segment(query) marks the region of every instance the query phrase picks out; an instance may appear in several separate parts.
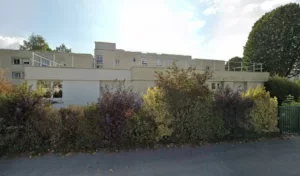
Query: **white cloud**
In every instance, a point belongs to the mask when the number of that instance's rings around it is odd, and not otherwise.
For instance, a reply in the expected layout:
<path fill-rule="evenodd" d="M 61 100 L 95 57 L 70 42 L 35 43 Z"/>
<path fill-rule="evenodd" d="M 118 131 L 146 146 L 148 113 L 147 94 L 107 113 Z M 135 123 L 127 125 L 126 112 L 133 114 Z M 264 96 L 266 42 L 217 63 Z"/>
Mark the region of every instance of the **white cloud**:
<path fill-rule="evenodd" d="M 170 0 L 163 1 L 159 0 L 144 1 L 136 0 L 124 0 L 117 4 L 119 9 L 116 13 L 117 26 L 116 35 L 116 39 L 117 47 L 127 50 L 150 52 L 178 54 L 191 55 L 195 58 L 222 59 L 227 60 L 234 56 L 243 56 L 243 48 L 253 25 L 266 11 L 273 9 L 281 5 L 291 2 L 299 2 L 300 0 L 200 0 L 200 7 L 194 4 L 190 4 L 185 0 L 174 1 Z M 204 11 L 199 10 L 204 8 Z"/>
<path fill-rule="evenodd" d="M 210 7 L 206 9 L 205 10 L 203 13 L 205 15 L 211 15 L 216 14 L 217 10 L 218 9 L 214 7 Z"/>
<path fill-rule="evenodd" d="M 126 0 L 126 3 L 122 4 L 122 10 L 119 15 L 120 16 L 117 46 L 118 48 L 122 48 L 129 50 L 164 53 L 178 54 L 193 55 L 199 52 L 200 45 L 203 41 L 203 37 L 199 33 L 206 23 L 204 19 L 199 18 L 195 16 L 195 9 L 188 4 L 176 6 L 169 1 L 154 0 L 150 1 L 130 0 Z M 176 1 L 176 3 L 184 2 L 186 1 Z"/>
<path fill-rule="evenodd" d="M 12 37 L 0 36 L 0 48 L 9 49 L 18 49 L 20 45 L 23 42 L 24 38 L 16 37 Z"/>
<path fill-rule="evenodd" d="M 247 40 L 250 31 L 256 20 L 257 20 L 266 12 L 271 10 L 281 5 L 292 2 L 299 2 L 300 0 L 202 0 L 202 5 L 209 5 L 212 7 L 217 7 L 216 17 L 212 30 L 210 39 L 205 41 L 201 48 L 202 53 L 201 57 L 207 58 L 222 59 L 229 59 L 234 56 L 243 56 L 243 48 Z"/>

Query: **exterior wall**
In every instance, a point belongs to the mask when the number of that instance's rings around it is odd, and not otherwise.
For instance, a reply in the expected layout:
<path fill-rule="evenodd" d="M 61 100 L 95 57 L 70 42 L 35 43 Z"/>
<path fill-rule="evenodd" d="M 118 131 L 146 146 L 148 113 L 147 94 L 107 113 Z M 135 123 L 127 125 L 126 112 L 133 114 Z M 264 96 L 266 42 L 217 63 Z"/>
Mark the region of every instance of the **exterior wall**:
<path fill-rule="evenodd" d="M 145 93 L 149 87 L 154 87 L 155 85 L 154 81 L 152 80 L 137 80 L 139 81 L 134 80 L 132 81 L 131 82 L 133 89 L 133 91 L 139 93 Z"/>
<path fill-rule="evenodd" d="M 79 81 L 75 80 L 77 81 L 64 81 L 62 82 L 63 88 L 63 94 L 62 101 L 64 102 L 64 106 L 73 105 L 85 105 L 89 102 L 96 102 L 99 97 L 99 90 L 100 82 L 98 81 Z"/>
<path fill-rule="evenodd" d="M 202 70 L 207 69 L 208 66 L 209 70 L 220 71 L 225 71 L 225 61 L 214 60 L 200 59 L 194 59 L 192 62 L 195 67 L 196 65 L 196 69 Z"/>
<path fill-rule="evenodd" d="M 13 79 L 12 76 L 12 72 L 17 72 L 24 73 L 24 67 L 32 66 L 32 51 L 22 51 L 18 50 L 0 49 L 0 68 L 5 69 L 7 69 L 6 79 L 9 81 L 13 84 L 19 84 L 25 80 L 22 79 Z M 62 64 L 62 65 L 66 64 L 66 67 L 72 67 L 72 64 L 74 67 L 87 68 L 92 68 L 93 58 L 91 54 L 83 54 L 67 53 L 63 53 L 41 52 L 34 52 L 37 54 L 50 60 L 54 60 L 54 61 Z M 12 64 L 12 58 L 15 57 L 22 59 L 27 59 L 29 60 L 29 64 L 25 64 L 21 62 L 19 65 L 16 65 Z M 34 58 L 38 59 L 38 56 Z M 73 57 L 73 62 L 72 60 Z"/>
<path fill-rule="evenodd" d="M 25 79 L 28 80 L 81 80 L 93 81 L 106 80 L 117 80 L 115 79 L 122 80 L 130 80 L 130 71 L 128 70 L 120 70 L 98 69 L 93 69 L 71 68 L 66 68 L 44 67 L 25 67 Z"/>
<path fill-rule="evenodd" d="M 255 87 L 259 84 L 261 84 L 269 79 L 269 73 L 265 72 L 241 72 L 219 71 L 215 71 L 213 72 L 212 73 L 212 78 L 208 81 L 208 85 L 211 89 L 212 87 L 211 83 L 215 83 L 215 87 L 222 86 L 222 87 L 227 86 L 234 89 L 247 89 Z M 164 71 L 168 69 L 150 68 L 145 68 L 137 67 L 131 69 L 131 78 L 133 87 L 137 87 L 134 89 L 144 93 L 148 86 L 145 84 L 142 82 L 146 82 L 150 84 L 151 81 L 154 86 L 154 82 L 156 79 L 154 75 L 155 75 L 155 71 Z M 202 70 L 195 70 L 200 73 L 204 73 L 204 71 Z M 137 82 L 136 84 L 133 82 Z"/>
<path fill-rule="evenodd" d="M 177 66 L 181 68 L 187 68 L 190 64 L 191 66 L 191 56 L 177 55 L 164 54 L 148 53 L 136 52 L 120 50 L 121 49 L 115 49 L 115 45 L 114 43 L 110 43 L 97 42 L 95 43 L 95 47 L 94 54 L 96 59 L 98 55 L 103 57 L 103 68 L 110 69 L 130 69 L 135 66 L 140 66 L 142 61 L 142 60 L 146 60 L 147 64 L 145 67 L 157 67 L 159 62 L 162 66 L 166 66 L 171 62 L 169 61 L 176 63 Z M 118 60 L 118 62 L 115 61 Z"/>
<path fill-rule="evenodd" d="M 114 43 L 100 42 L 95 42 L 95 49 L 104 50 L 115 50 L 116 48 L 116 44 Z"/>

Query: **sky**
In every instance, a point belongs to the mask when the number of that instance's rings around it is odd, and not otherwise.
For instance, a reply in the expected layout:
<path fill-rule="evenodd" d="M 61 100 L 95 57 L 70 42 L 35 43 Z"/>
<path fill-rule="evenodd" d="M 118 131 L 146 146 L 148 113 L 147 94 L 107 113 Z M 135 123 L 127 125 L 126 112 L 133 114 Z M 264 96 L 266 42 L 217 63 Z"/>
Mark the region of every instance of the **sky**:
<path fill-rule="evenodd" d="M 10 1 L 0 0 L 0 48 L 18 49 L 20 44 L 33 33 L 41 35 L 45 38 L 52 49 L 63 43 L 68 47 L 72 48 L 72 51 L 76 53 L 88 53 L 93 54 L 94 44 L 95 41 L 111 42 L 116 43 L 118 49 L 122 49 L 130 51 L 136 51 L 175 54 L 190 55 L 194 58 L 216 59 L 221 60 L 227 60 L 235 56 L 243 56 L 243 49 L 254 22 L 267 12 L 279 6 L 292 2 L 300 3 L 300 0 L 8 0 Z"/>

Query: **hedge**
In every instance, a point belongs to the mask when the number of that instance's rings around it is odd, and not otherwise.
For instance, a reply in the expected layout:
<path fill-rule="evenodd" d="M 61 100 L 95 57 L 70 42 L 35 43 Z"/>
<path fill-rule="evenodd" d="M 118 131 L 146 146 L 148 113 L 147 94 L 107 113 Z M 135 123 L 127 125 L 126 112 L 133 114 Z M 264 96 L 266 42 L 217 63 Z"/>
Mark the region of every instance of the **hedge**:
<path fill-rule="evenodd" d="M 214 92 L 210 91 L 206 83 L 211 74 L 207 72 L 201 74 L 192 69 L 184 70 L 174 68 L 166 72 L 156 73 L 158 81 L 157 87 L 152 88 L 142 95 L 134 93 L 130 87 L 125 87 L 121 81 L 113 87 L 101 87 L 101 97 L 97 102 L 83 106 L 74 106 L 58 109 L 52 109 L 42 95 L 32 90 L 26 85 L 22 85 L 5 94 L 0 94 L 0 154 L 4 154 L 28 152 L 45 152 L 52 151 L 59 152 L 82 151 L 92 151 L 100 149 L 115 150 L 142 148 L 149 148 L 162 144 L 199 144 L 209 142 L 218 142 L 230 139 L 243 140 L 278 132 L 276 118 L 277 108 L 276 99 L 270 98 L 269 94 L 262 88 L 251 89 L 244 93 L 227 88 Z"/>

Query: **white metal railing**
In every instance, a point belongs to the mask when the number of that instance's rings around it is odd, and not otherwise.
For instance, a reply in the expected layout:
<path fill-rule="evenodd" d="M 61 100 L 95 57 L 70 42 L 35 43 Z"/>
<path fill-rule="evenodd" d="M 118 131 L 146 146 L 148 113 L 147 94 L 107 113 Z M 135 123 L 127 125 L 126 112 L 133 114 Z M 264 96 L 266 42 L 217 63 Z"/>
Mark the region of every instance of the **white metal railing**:
<path fill-rule="evenodd" d="M 32 51 L 32 56 L 31 60 L 32 62 L 32 66 L 48 67 L 64 67 L 64 65 L 58 63 L 53 60 L 52 60 L 40 55 L 33 52 Z M 54 53 L 54 57 L 55 59 L 55 55 Z M 38 65 L 35 65 L 36 64 Z"/>
<path fill-rule="evenodd" d="M 244 72 L 242 71 L 249 72 L 263 72 L 263 64 L 261 63 L 251 63 L 239 62 L 227 61 L 225 65 L 225 70 L 228 71 L 239 71 Z"/>

